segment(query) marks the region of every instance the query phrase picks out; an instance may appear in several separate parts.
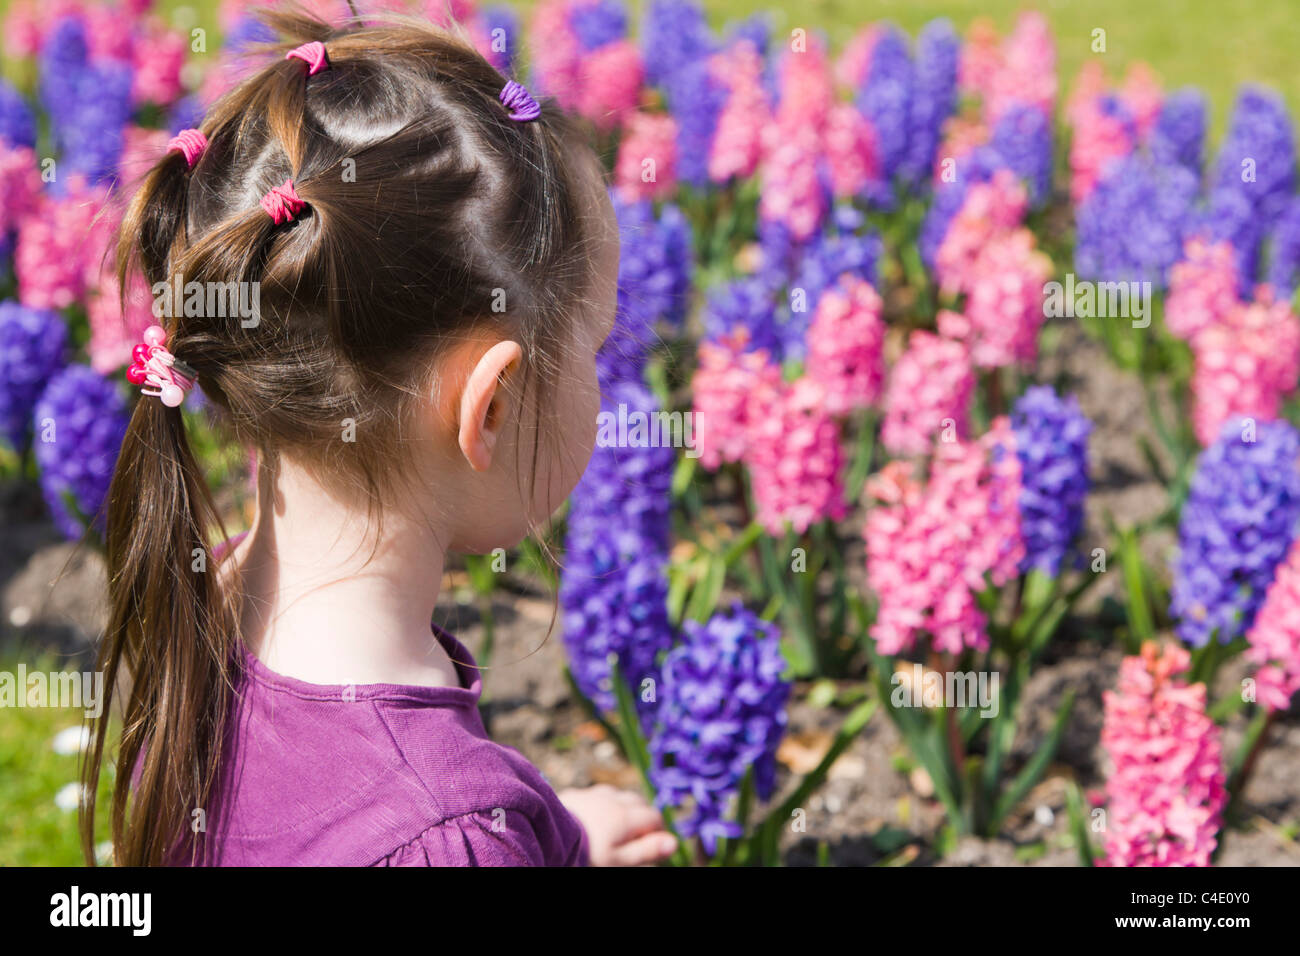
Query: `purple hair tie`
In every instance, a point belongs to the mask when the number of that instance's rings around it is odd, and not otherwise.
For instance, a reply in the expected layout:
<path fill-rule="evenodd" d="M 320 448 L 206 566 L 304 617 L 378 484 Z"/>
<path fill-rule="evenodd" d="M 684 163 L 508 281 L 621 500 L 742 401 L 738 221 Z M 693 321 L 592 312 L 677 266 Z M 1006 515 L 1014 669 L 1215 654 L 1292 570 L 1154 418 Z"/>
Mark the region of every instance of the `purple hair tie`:
<path fill-rule="evenodd" d="M 508 81 L 499 96 L 500 101 L 511 110 L 509 118 L 513 120 L 523 122 L 535 120 L 541 115 L 541 109 L 537 102 L 523 85 L 515 81 Z"/>
<path fill-rule="evenodd" d="M 308 77 L 313 76 L 327 68 L 328 64 L 325 47 L 321 41 L 310 41 L 288 52 L 285 59 L 299 59 L 308 64 Z"/>
<path fill-rule="evenodd" d="M 167 143 L 166 152 L 179 151 L 184 157 L 188 168 L 192 169 L 206 149 L 208 144 L 205 136 L 198 129 L 183 129 Z"/>

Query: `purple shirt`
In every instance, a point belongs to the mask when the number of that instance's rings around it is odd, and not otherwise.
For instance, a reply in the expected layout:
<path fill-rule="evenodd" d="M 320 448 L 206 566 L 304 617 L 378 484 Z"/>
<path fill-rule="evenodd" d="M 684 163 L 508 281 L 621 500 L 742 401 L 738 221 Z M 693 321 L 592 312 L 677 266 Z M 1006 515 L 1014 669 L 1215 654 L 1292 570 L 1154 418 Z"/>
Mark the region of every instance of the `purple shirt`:
<path fill-rule="evenodd" d="M 222 772 L 207 833 L 208 862 L 217 865 L 336 865 L 431 866 L 484 865 L 587 865 L 586 834 L 537 770 L 516 751 L 489 740 L 476 707 L 482 688 L 473 656 L 459 641 L 435 627 L 433 631 L 456 665 L 461 687 L 430 687 L 376 684 L 348 687 L 311 684 L 276 674 L 245 649 L 222 759 Z"/>

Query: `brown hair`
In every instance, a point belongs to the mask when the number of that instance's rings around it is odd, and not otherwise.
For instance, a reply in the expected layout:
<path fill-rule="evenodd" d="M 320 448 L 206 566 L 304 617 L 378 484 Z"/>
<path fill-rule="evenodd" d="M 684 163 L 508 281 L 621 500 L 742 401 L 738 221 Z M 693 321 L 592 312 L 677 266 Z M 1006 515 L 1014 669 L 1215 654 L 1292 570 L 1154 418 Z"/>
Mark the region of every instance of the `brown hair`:
<path fill-rule="evenodd" d="M 536 122 L 513 122 L 498 98 L 506 80 L 464 41 L 411 19 L 337 29 L 301 13 L 263 15 L 284 41 L 272 62 L 220 100 L 201 123 L 209 146 L 191 171 L 180 153 L 169 153 L 148 174 L 125 215 L 118 247 L 119 278 L 139 266 L 149 282 L 260 282 L 261 323 L 246 329 L 238 315 L 178 315 L 167 321 L 170 350 L 196 371 L 199 385 L 227 420 L 233 438 L 270 462 L 283 452 L 364 489 L 373 507 L 398 470 L 401 426 L 440 349 L 483 323 L 506 324 L 524 347 L 522 390 L 540 399 L 560 364 L 568 317 L 585 293 L 590 274 L 572 154 L 573 130 L 549 101 Z M 212 574 L 192 571 L 193 554 L 224 538 L 219 515 L 186 440 L 181 412 L 147 397 L 134 410 L 109 493 L 106 543 L 111 610 L 99 657 L 110 702 L 120 679 L 123 719 L 111 817 L 116 862 L 141 866 L 202 857 L 202 834 L 190 835 L 190 817 L 214 793 L 236 659 L 238 607 Z M 88 802 L 82 817 L 83 852 L 93 862 L 94 797 L 104 755 L 109 706 L 104 707 L 83 772 Z M 292 223 L 276 226 L 258 200 L 288 177 L 307 206 Z M 282 58 L 288 48 L 312 40 L 325 42 L 329 68 L 309 78 L 303 61 Z M 352 419 L 363 454 L 339 441 L 343 419 Z M 503 295 L 510 310 L 494 315 L 491 305 Z"/>

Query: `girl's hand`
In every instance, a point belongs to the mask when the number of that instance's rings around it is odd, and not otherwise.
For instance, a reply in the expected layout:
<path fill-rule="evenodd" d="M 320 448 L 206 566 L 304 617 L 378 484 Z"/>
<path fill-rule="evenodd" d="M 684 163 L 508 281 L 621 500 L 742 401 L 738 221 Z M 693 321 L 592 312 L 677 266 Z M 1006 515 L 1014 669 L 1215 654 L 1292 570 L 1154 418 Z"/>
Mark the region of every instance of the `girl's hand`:
<path fill-rule="evenodd" d="M 638 866 L 652 864 L 671 856 L 677 847 L 677 840 L 663 828 L 662 817 L 641 795 L 603 784 L 585 788 L 571 788 L 557 794 L 561 801 L 583 826 L 587 835 L 590 861 L 593 866 Z"/>

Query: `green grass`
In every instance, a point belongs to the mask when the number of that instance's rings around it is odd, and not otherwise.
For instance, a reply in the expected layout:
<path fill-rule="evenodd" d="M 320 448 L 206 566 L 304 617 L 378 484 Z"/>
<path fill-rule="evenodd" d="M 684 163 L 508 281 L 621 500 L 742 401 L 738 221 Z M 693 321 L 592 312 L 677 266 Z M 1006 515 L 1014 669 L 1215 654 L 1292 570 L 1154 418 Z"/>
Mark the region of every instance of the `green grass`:
<path fill-rule="evenodd" d="M 0 866 L 82 865 L 76 810 L 66 811 L 55 805 L 55 796 L 65 785 L 78 779 L 79 763 L 77 755 L 59 755 L 51 747 L 58 731 L 83 723 L 81 709 L 35 708 L 6 708 L 0 711 Z M 53 659 L 25 661 L 28 672 L 59 669 Z M 110 780 L 106 773 L 100 784 L 101 807 L 108 807 Z M 107 817 L 102 813 L 97 821 L 98 843 L 108 839 Z M 0 660 L 1 671 L 16 672 L 18 659 L 8 658 Z"/>

